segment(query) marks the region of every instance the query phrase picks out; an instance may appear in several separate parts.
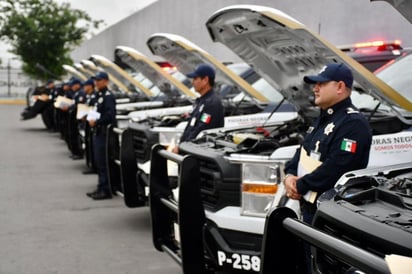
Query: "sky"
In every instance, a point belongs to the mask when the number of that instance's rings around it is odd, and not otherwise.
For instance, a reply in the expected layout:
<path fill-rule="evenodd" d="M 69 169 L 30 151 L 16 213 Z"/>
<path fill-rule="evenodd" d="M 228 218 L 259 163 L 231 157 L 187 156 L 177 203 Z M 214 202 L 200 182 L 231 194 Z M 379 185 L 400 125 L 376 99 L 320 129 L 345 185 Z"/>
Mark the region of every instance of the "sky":
<path fill-rule="evenodd" d="M 78 9 L 83 10 L 89 14 L 94 20 L 105 20 L 105 25 L 98 30 L 101 31 L 110 26 L 118 22 L 139 10 L 156 1 L 157 0 L 53 0 L 58 3 L 69 2 L 73 9 Z M 10 61 L 11 66 L 15 67 L 19 65 L 19 62 L 11 58 L 14 58 L 14 56 L 6 51 L 10 47 L 3 42 L 0 42 L 0 57 L 2 60 L 2 66 L 6 65 Z"/>

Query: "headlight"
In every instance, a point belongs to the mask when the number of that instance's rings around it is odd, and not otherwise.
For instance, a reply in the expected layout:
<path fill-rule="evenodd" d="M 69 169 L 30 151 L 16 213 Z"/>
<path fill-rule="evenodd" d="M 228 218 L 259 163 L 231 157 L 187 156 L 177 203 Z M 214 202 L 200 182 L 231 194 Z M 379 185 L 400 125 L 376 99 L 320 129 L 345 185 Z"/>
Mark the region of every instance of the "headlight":
<path fill-rule="evenodd" d="M 125 129 L 128 128 L 130 122 L 129 119 L 117 119 L 117 127 L 121 129 Z"/>
<path fill-rule="evenodd" d="M 278 189 L 278 185 L 281 181 L 281 169 L 279 165 L 275 163 L 263 163 L 259 164 L 253 163 L 242 163 L 242 182 L 241 189 L 242 197 L 241 214 L 243 215 L 265 217 L 272 204 L 274 196 Z"/>

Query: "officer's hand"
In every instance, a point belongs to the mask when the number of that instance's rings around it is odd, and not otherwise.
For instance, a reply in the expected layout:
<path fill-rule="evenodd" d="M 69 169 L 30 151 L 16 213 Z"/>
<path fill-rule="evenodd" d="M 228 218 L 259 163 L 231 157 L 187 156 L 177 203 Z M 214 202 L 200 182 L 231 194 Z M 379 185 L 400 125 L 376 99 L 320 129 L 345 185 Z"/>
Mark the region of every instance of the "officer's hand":
<path fill-rule="evenodd" d="M 176 144 L 172 149 L 172 152 L 178 154 L 179 152 L 179 148 Z"/>
<path fill-rule="evenodd" d="M 284 183 L 287 197 L 291 199 L 298 200 L 301 198 L 301 195 L 298 193 L 296 185 L 296 182 L 299 177 L 292 175 L 290 175 L 285 178 Z"/>
<path fill-rule="evenodd" d="M 91 127 L 95 127 L 96 123 L 96 120 L 89 120 L 89 126 Z"/>

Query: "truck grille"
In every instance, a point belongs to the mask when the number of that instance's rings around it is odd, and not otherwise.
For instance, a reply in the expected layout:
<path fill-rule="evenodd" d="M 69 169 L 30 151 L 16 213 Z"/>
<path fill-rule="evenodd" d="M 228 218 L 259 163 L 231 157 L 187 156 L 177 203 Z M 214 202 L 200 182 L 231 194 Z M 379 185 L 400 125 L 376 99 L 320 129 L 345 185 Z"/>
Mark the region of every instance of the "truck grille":
<path fill-rule="evenodd" d="M 222 171 L 223 170 L 227 171 L 219 165 L 219 163 L 209 158 L 199 158 L 200 174 L 200 181 L 201 195 L 205 208 L 211 211 L 216 211 L 226 206 L 231 205 L 235 206 L 240 204 L 240 179 L 229 176 L 225 176 Z M 234 169 L 239 170 L 239 166 L 233 166 Z M 236 173 L 240 175 L 240 172 Z"/>
<path fill-rule="evenodd" d="M 130 129 L 133 135 L 133 150 L 134 150 L 137 162 L 142 163 L 148 161 L 150 158 L 151 149 L 154 144 L 158 142 L 158 135 L 143 129 L 141 130 L 135 128 L 131 129 Z"/>

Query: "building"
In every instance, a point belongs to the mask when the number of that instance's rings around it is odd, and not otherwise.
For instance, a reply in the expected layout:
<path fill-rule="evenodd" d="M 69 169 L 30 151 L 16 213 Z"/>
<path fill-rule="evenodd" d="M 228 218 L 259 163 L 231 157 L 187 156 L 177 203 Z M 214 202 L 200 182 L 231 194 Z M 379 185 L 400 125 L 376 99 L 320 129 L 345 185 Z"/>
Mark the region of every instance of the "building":
<path fill-rule="evenodd" d="M 235 61 L 239 59 L 223 46 L 212 42 L 204 24 L 210 15 L 219 9 L 233 4 L 250 4 L 268 6 L 278 9 L 288 14 L 307 26 L 311 30 L 319 34 L 335 45 L 347 44 L 362 41 L 402 39 L 403 45 L 412 46 L 412 25 L 397 12 L 394 8 L 384 1 L 356 0 L 268 0 L 172 0 L 157 0 L 152 4 L 128 17 L 86 41 L 72 53 L 72 57 L 75 62 L 88 58 L 93 54 L 98 54 L 114 60 L 113 53 L 116 46 L 121 45 L 132 47 L 158 61 L 157 57 L 152 56 L 146 45 L 146 41 L 152 33 L 163 32 L 178 34 L 192 41 L 222 61 Z"/>

